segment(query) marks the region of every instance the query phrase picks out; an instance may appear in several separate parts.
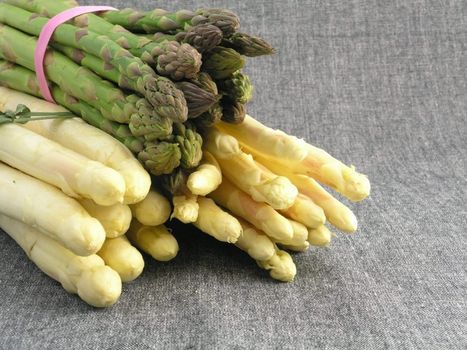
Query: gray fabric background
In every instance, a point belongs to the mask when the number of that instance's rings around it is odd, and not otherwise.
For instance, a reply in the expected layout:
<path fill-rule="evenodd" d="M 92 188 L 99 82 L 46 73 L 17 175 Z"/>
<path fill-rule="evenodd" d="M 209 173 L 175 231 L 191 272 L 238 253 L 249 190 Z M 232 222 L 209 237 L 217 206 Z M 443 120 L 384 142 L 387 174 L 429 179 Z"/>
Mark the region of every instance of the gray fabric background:
<path fill-rule="evenodd" d="M 334 349 L 459 349 L 467 347 L 466 201 L 467 103 L 467 1 L 385 1 L 381 0 L 323 1 L 82 1 L 83 4 L 111 4 L 118 7 L 167 8 L 228 7 L 241 14 L 243 31 L 264 35 L 278 48 L 277 56 L 250 60 L 247 68 L 256 86 L 256 96 L 248 112 L 268 124 L 304 138 L 369 175 L 373 185 L 371 199 L 359 204 L 350 204 L 360 220 L 360 228 L 355 235 L 338 234 L 330 249 L 314 250 L 293 256 L 299 269 L 294 284 L 275 283 L 244 254 L 201 234 L 190 227 L 174 226 L 182 248 L 179 256 L 170 263 L 155 263 L 148 259 L 146 271 L 136 282 L 124 286 L 124 293 L 119 303 L 109 310 L 93 310 L 42 274 L 5 234 L 0 234 L 0 348 L 7 349 L 147 349 L 163 348 L 186 349 L 311 348 Z"/>

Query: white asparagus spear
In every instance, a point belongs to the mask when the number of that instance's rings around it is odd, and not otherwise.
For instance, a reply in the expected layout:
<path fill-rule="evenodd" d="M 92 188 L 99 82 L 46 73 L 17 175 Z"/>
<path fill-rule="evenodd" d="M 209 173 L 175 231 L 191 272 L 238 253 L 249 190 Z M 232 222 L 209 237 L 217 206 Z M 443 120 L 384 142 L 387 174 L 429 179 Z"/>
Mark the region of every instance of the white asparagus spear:
<path fill-rule="evenodd" d="M 213 200 L 203 197 L 198 197 L 199 211 L 197 220 L 192 224 L 203 232 L 211 236 L 220 241 L 231 243 L 236 243 L 242 233 L 242 227 L 237 219 L 217 206 Z"/>
<path fill-rule="evenodd" d="M 325 247 L 330 245 L 332 238 L 332 234 L 330 230 L 324 225 L 321 226 L 315 229 L 309 229 L 308 234 L 308 241 L 311 245 L 319 247 Z"/>
<path fill-rule="evenodd" d="M 287 176 L 298 189 L 300 193 L 310 198 L 323 209 L 327 219 L 333 225 L 339 229 L 346 232 L 355 232 L 358 225 L 357 219 L 351 210 L 346 206 L 340 202 L 330 194 L 315 180 L 307 176 L 291 173 L 289 169 L 280 165 L 280 164 L 271 159 L 255 154 L 257 161 L 271 170 L 272 171 Z"/>
<path fill-rule="evenodd" d="M 273 257 L 268 260 L 264 261 L 257 261 L 258 266 L 269 271 L 270 276 L 275 279 L 284 282 L 292 282 L 297 272 L 295 264 L 291 256 L 286 252 L 277 248 L 276 249 L 276 253 Z"/>
<path fill-rule="evenodd" d="M 119 172 L 125 180 L 126 188 L 124 203 L 129 204 L 138 202 L 145 198 L 151 186 L 151 179 L 148 173 L 128 149 L 121 143 L 103 131 L 88 124 L 78 118 L 68 118 L 63 120 L 54 119 L 29 122 L 24 126 L 32 131 L 58 143 L 67 148 L 83 155 L 88 158 L 99 162 Z M 18 104 L 26 105 L 32 112 L 63 112 L 67 110 L 60 106 L 8 88 L 0 87 L 0 111 L 15 110 Z"/>
<path fill-rule="evenodd" d="M 213 129 L 207 133 L 205 145 L 206 149 L 213 155 L 221 166 L 222 174 L 243 191 L 249 194 L 255 201 L 267 203 L 274 209 L 285 209 L 291 206 L 297 197 L 298 192 L 296 187 L 286 178 L 275 174 L 262 168 L 253 159 L 251 155 L 245 153 L 241 150 L 237 140 L 233 137 L 220 131 Z"/>
<path fill-rule="evenodd" d="M 152 189 L 142 201 L 134 204 L 130 206 L 133 215 L 141 224 L 149 226 L 158 226 L 163 224 L 169 219 L 171 212 L 171 206 L 169 202 L 163 195 L 156 191 L 157 190 Z"/>
<path fill-rule="evenodd" d="M 249 195 L 237 188 L 225 178 L 221 185 L 213 192 L 208 195 L 218 204 L 232 212 L 235 215 L 244 219 L 273 239 L 285 239 L 293 237 L 293 229 L 289 221 L 267 204 L 254 201 Z"/>
<path fill-rule="evenodd" d="M 213 191 L 219 186 L 222 181 L 222 173 L 219 165 L 215 158 L 208 152 L 204 150 L 203 157 L 201 163 L 194 172 L 189 175 L 187 182 L 187 186 L 191 193 L 195 195 L 205 196 L 209 193 Z"/>
<path fill-rule="evenodd" d="M 306 227 L 302 224 L 293 220 L 289 220 L 293 228 L 293 237 L 287 239 L 277 240 L 273 240 L 281 246 L 289 250 L 302 252 L 307 250 L 309 247 L 309 243 L 307 242 L 308 236 L 308 231 Z"/>
<path fill-rule="evenodd" d="M 258 261 L 266 261 L 270 259 L 275 255 L 276 251 L 275 245 L 269 237 L 244 220 L 237 218 L 243 228 L 243 232 L 240 236 L 235 244 L 237 247 L 246 252 L 249 256 Z"/>
<path fill-rule="evenodd" d="M 190 194 L 191 195 L 177 195 L 172 197 L 173 211 L 171 217 L 177 219 L 183 223 L 187 224 L 195 222 L 198 218 L 199 206 L 197 199 L 198 196 Z"/>
<path fill-rule="evenodd" d="M 156 260 L 165 262 L 174 259 L 178 253 L 179 247 L 177 240 L 168 230 L 164 225 L 156 226 L 146 226 L 142 225 L 134 219 L 127 234 L 128 239 L 139 249 L 152 256 Z"/>
<path fill-rule="evenodd" d="M 233 125 L 223 122 L 216 125 L 217 128 L 235 137 L 239 142 L 248 146 L 267 156 L 271 156 L 281 158 L 297 161 L 304 159 L 307 153 L 305 146 L 306 142 L 294 136 L 288 135 L 282 131 L 269 128 L 253 118 L 247 115 L 244 121 L 240 124 Z"/>
<path fill-rule="evenodd" d="M 88 199 L 80 199 L 79 202 L 88 213 L 93 217 L 99 220 L 105 230 L 107 238 L 115 238 L 124 235 L 129 228 L 132 218 L 132 214 L 128 205 L 121 204 L 117 204 L 110 206 L 101 206 Z"/>
<path fill-rule="evenodd" d="M 114 270 L 105 265 L 104 261 L 97 255 L 92 255 L 85 257 L 78 256 L 61 245 L 32 227 L 0 214 L 0 227 L 17 242 L 31 260 L 47 275 L 61 283 L 64 289 L 69 293 L 78 294 L 81 299 L 92 306 L 99 307 L 108 307 L 116 303 L 121 294 L 122 284 L 120 277 Z"/>
<path fill-rule="evenodd" d="M 316 228 L 322 225 L 326 222 L 326 217 L 323 209 L 316 204 L 308 197 L 300 193 L 299 193 L 293 205 L 289 208 L 285 210 L 281 210 L 280 213 L 289 218 L 301 223 L 307 227 L 312 228 Z"/>
<path fill-rule="evenodd" d="M 112 205 L 123 201 L 125 190 L 125 183 L 121 175 L 115 170 L 95 161 L 89 159 L 19 125 L 12 124 L 0 125 L 0 160 L 34 177 L 59 188 L 68 195 L 75 198 L 89 198 L 102 205 Z"/>
<path fill-rule="evenodd" d="M 105 239 L 105 233 L 104 229 L 97 219 L 91 217 L 79 203 L 66 195 L 58 189 L 8 166 L 0 162 L 0 213 L 21 221 L 31 226 L 36 227 L 61 243 L 76 254 L 84 256 L 96 253 L 101 247 Z"/>
<path fill-rule="evenodd" d="M 109 266 L 119 274 L 122 282 L 129 282 L 135 280 L 142 272 L 144 268 L 144 260 L 141 254 L 129 241 L 124 235 L 116 238 L 107 238 L 102 247 L 97 253 L 105 262 Z"/>

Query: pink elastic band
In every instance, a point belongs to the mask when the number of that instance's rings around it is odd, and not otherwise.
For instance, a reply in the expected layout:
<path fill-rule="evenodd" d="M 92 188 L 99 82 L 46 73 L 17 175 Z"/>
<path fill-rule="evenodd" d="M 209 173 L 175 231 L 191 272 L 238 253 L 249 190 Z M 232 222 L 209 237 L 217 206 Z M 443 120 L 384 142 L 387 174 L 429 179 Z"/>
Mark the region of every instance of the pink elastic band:
<path fill-rule="evenodd" d="M 81 6 L 69 9 L 62 12 L 50 19 L 42 29 L 38 39 L 34 57 L 36 74 L 40 90 L 44 98 L 50 102 L 55 103 L 48 86 L 43 65 L 45 54 L 50 40 L 56 28 L 62 24 L 77 16 L 87 13 L 111 10 L 116 10 L 118 9 L 108 6 Z"/>

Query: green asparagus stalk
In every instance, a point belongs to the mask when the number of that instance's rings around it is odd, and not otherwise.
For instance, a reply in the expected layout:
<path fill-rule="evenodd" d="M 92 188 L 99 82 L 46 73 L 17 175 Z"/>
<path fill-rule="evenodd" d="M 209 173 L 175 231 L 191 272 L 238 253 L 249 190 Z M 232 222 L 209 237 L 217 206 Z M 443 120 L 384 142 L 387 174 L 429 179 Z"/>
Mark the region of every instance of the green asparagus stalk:
<path fill-rule="evenodd" d="M 196 129 L 193 124 L 189 123 L 182 124 L 180 123 L 175 123 L 174 126 L 175 141 L 176 141 L 180 148 L 181 154 L 181 159 L 180 164 L 182 168 L 189 169 L 193 168 L 199 165 L 202 158 L 202 149 L 203 141 L 201 135 L 197 133 Z"/>
<path fill-rule="evenodd" d="M 127 125 L 110 121 L 104 118 L 96 109 L 66 93 L 56 85 L 51 85 L 51 93 L 56 102 L 73 112 L 77 115 L 90 124 L 106 132 L 125 144 L 133 153 L 137 155 L 148 171 L 155 174 L 169 173 L 179 164 L 181 155 L 178 145 L 169 144 L 155 147 L 156 143 L 150 142 L 144 143 L 142 139 L 133 136 Z M 10 88 L 41 97 L 36 77 L 32 71 L 9 62 L 0 60 L 0 84 Z M 168 153 L 172 150 L 172 154 Z"/>
<path fill-rule="evenodd" d="M 173 84 L 170 80 L 159 76 L 146 64 L 116 43 L 105 37 L 90 31 L 67 24 L 62 24 L 55 29 L 53 40 L 64 45 L 69 45 L 94 55 L 100 57 L 106 62 L 115 66 L 123 76 L 127 78 L 129 83 L 135 91 L 142 93 L 154 107 L 158 114 L 182 122 L 186 120 L 187 114 L 186 102 L 182 94 Z M 20 30 L 33 35 L 38 35 L 49 19 L 7 4 L 0 3 L 0 22 L 10 25 Z"/>
<path fill-rule="evenodd" d="M 263 39 L 259 37 L 252 36 L 245 33 L 235 33 L 228 37 L 229 38 L 224 38 L 222 42 L 223 46 L 235 49 L 238 52 L 243 55 L 250 57 L 254 57 L 273 54 L 276 52 L 274 48 L 268 42 Z"/>
<path fill-rule="evenodd" d="M 189 44 L 197 50 L 198 52 L 203 53 L 208 51 L 219 45 L 221 43 L 223 35 L 221 30 L 217 27 L 210 24 L 203 24 L 192 27 L 186 31 L 182 31 L 175 34 L 167 34 L 160 32 L 154 34 L 150 39 L 156 42 L 162 42 L 166 40 L 171 41 L 176 41 Z"/>
<path fill-rule="evenodd" d="M 111 23 L 120 25 L 131 31 L 136 32 L 156 33 L 157 32 L 172 32 L 178 30 L 185 30 L 188 28 L 207 23 L 219 27 L 225 36 L 232 34 L 238 30 L 240 23 L 238 16 L 229 10 L 219 9 L 200 9 L 194 12 L 186 10 L 182 10 L 172 13 L 159 9 L 147 12 L 140 12 L 133 9 L 126 9 L 118 11 L 109 11 L 102 14 L 102 17 Z"/>
<path fill-rule="evenodd" d="M 44 67 L 48 78 L 56 84 L 63 90 L 95 108 L 107 119 L 129 124 L 131 130 L 135 132 L 135 136 L 144 136 L 148 140 L 171 134 L 171 122 L 166 117 L 161 117 L 153 111 L 150 105 L 143 99 L 135 95 L 124 95 L 121 90 L 115 88 L 109 83 L 101 79 L 86 69 L 77 65 L 60 54 L 50 49 L 47 53 Z M 36 45 L 36 39 L 6 26 L 0 25 L 0 56 L 23 66 L 34 71 L 34 49 Z"/>
<path fill-rule="evenodd" d="M 224 80 L 218 81 L 218 85 L 221 92 L 234 102 L 237 102 L 241 104 L 246 104 L 251 100 L 253 93 L 253 85 L 250 80 L 248 76 L 240 72 L 236 72 L 231 76 Z"/>
<path fill-rule="evenodd" d="M 188 79 L 195 77 L 199 71 L 201 66 L 201 56 L 195 48 L 189 45 L 190 41 L 197 42 L 202 42 L 192 33 L 185 42 L 189 44 L 180 44 L 176 42 L 166 43 L 154 42 L 144 37 L 136 35 L 119 26 L 114 25 L 108 22 L 104 19 L 94 14 L 85 14 L 74 18 L 73 23 L 78 27 L 85 28 L 98 34 L 105 35 L 129 51 L 135 56 L 140 57 L 142 61 L 149 64 L 155 68 L 159 74 L 170 77 L 175 80 Z M 8 0 L 7 3 L 14 5 L 28 11 L 37 13 L 46 17 L 51 17 L 67 9 L 78 6 L 77 2 L 73 0 Z M 222 34 L 219 39 L 216 45 L 220 43 Z"/>
<path fill-rule="evenodd" d="M 245 61 L 244 57 L 237 52 L 233 49 L 220 46 L 218 46 L 206 54 L 202 68 L 202 70 L 210 74 L 212 78 L 217 79 L 226 79 L 235 72 L 244 67 Z"/>

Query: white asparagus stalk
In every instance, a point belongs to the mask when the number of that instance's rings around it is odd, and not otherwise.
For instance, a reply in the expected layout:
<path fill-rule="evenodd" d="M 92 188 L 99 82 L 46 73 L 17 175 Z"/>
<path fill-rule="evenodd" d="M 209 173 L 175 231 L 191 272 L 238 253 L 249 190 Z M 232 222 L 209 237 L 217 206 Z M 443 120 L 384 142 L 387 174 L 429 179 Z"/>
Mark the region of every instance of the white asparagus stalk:
<path fill-rule="evenodd" d="M 293 228 L 293 237 L 289 238 L 290 239 L 274 240 L 274 241 L 279 244 L 283 247 L 290 250 L 303 252 L 309 248 L 309 243 L 307 242 L 308 236 L 308 231 L 306 227 L 302 224 L 293 220 L 289 220 Z"/>
<path fill-rule="evenodd" d="M 79 202 L 87 212 L 101 223 L 106 233 L 106 238 L 115 238 L 124 235 L 130 226 L 132 215 L 131 211 L 128 205 L 121 204 L 117 204 L 110 206 L 101 206 L 88 199 L 80 199 Z"/>
<path fill-rule="evenodd" d="M 203 232 L 211 236 L 220 241 L 230 243 L 236 243 L 243 232 L 242 227 L 237 219 L 217 206 L 213 200 L 203 197 L 198 197 L 199 211 L 197 220 L 192 224 Z"/>
<path fill-rule="evenodd" d="M 39 229 L 61 243 L 76 254 L 84 256 L 96 253 L 101 247 L 105 239 L 105 231 L 97 219 L 91 217 L 77 201 L 69 197 L 58 189 L 8 166 L 0 163 L 0 213 Z"/>
<path fill-rule="evenodd" d="M 249 195 L 237 188 L 225 178 L 217 190 L 209 194 L 217 203 L 230 211 L 235 215 L 244 219 L 273 239 L 286 239 L 293 237 L 293 228 L 288 220 L 267 204 L 254 201 Z"/>
<path fill-rule="evenodd" d="M 25 252 L 30 260 L 36 264 L 45 274 L 62 284 L 63 288 L 69 293 L 78 294 L 81 299 L 92 306 L 99 307 L 108 307 L 116 303 L 121 294 L 122 284 L 120 277 L 114 270 L 105 265 L 104 261 L 97 255 L 92 255 L 85 257 L 78 256 L 61 245 L 32 227 L 0 214 L 0 226 L 6 233 L 12 237 Z"/>
<path fill-rule="evenodd" d="M 144 260 L 141 254 L 129 241 L 124 235 L 116 238 L 107 238 L 102 247 L 97 254 L 105 261 L 106 265 L 110 266 L 114 270 L 120 275 L 122 282 L 129 282 L 135 280 L 142 272 L 144 268 Z"/>
<path fill-rule="evenodd" d="M 34 177 L 59 188 L 68 195 L 75 198 L 83 197 L 92 199 L 102 205 L 110 205 L 122 202 L 125 191 L 125 183 L 121 175 L 115 170 L 95 161 L 89 159 L 19 125 L 13 124 L 0 125 L 0 160 Z"/>
<path fill-rule="evenodd" d="M 296 267 L 291 256 L 287 252 L 280 250 L 276 248 L 276 253 L 273 257 L 268 260 L 264 261 L 257 261 L 258 266 L 264 269 L 269 271 L 270 276 L 275 279 L 284 282 L 292 282 L 296 274 Z"/>
<path fill-rule="evenodd" d="M 187 182 L 187 186 L 191 193 L 195 195 L 205 196 L 216 189 L 222 181 L 222 173 L 219 165 L 215 158 L 208 152 L 204 150 L 203 157 L 201 163 L 194 172 L 189 175 Z"/>
<path fill-rule="evenodd" d="M 265 170 L 254 161 L 251 155 L 245 153 L 241 150 L 237 140 L 233 137 L 217 130 L 212 129 L 207 135 L 205 146 L 208 151 L 211 152 L 221 166 L 222 174 L 239 188 L 250 195 L 255 201 L 267 203 L 274 209 L 285 209 L 291 206 L 297 197 L 298 192 L 296 187 L 286 178 Z"/>
<path fill-rule="evenodd" d="M 142 201 L 134 204 L 130 206 L 133 215 L 141 224 L 149 226 L 158 226 L 164 224 L 169 218 L 172 210 L 169 200 L 157 191 L 152 189 Z"/>
<path fill-rule="evenodd" d="M 197 196 L 192 194 L 188 195 L 181 195 L 173 196 L 172 200 L 173 206 L 173 211 L 171 217 L 177 219 L 183 223 L 187 224 L 192 223 L 196 221 L 198 217 L 199 207 L 197 200 Z"/>
<path fill-rule="evenodd" d="M 274 256 L 276 252 L 276 248 L 274 244 L 270 238 L 262 232 L 258 230 L 247 222 L 241 219 L 238 219 L 243 229 L 243 234 L 240 236 L 235 244 L 237 247 L 246 252 L 249 256 L 258 261 L 266 261 L 270 259 Z"/>
<path fill-rule="evenodd" d="M 346 232 L 355 232 L 358 225 L 357 219 L 351 210 L 346 206 L 340 202 L 330 194 L 312 178 L 302 175 L 291 173 L 290 170 L 271 159 L 266 158 L 256 154 L 257 161 L 259 162 L 274 172 L 287 176 L 298 189 L 300 193 L 310 198 L 323 209 L 327 219 L 333 225 L 339 229 Z"/>
<path fill-rule="evenodd" d="M 308 197 L 300 193 L 299 193 L 293 205 L 289 208 L 285 210 L 281 210 L 280 213 L 289 218 L 301 223 L 307 227 L 312 228 L 316 228 L 322 225 L 326 222 L 326 217 L 323 209 L 316 204 Z"/>
<path fill-rule="evenodd" d="M 264 155 L 296 161 L 300 161 L 305 158 L 307 152 L 305 147 L 307 142 L 287 134 L 282 131 L 269 128 L 253 118 L 247 115 L 244 121 L 240 124 L 233 125 L 223 122 L 216 125 L 217 128 L 235 137 L 241 143 L 256 150 Z"/>
<path fill-rule="evenodd" d="M 332 238 L 332 234 L 330 230 L 324 225 L 321 226 L 315 229 L 309 229 L 308 236 L 308 241 L 311 245 L 319 247 L 326 247 L 330 245 Z"/>
<path fill-rule="evenodd" d="M 88 124 L 78 118 L 68 118 L 62 120 L 54 119 L 33 121 L 25 124 L 25 127 L 32 131 L 58 143 L 67 148 L 83 155 L 88 158 L 99 162 L 119 172 L 125 181 L 125 189 L 124 204 L 136 203 L 144 199 L 150 189 L 151 179 L 148 173 L 128 149 L 121 143 L 103 131 Z M 14 90 L 0 87 L 0 111 L 15 110 L 18 104 L 26 105 L 32 112 L 63 112 L 67 110 L 60 106 Z"/>
<path fill-rule="evenodd" d="M 138 248 L 151 256 L 156 260 L 165 262 L 174 259 L 178 253 L 179 247 L 177 240 L 168 230 L 164 225 L 154 227 L 152 226 L 145 226 L 134 220 L 133 221 L 127 234 L 130 241 Z"/>

